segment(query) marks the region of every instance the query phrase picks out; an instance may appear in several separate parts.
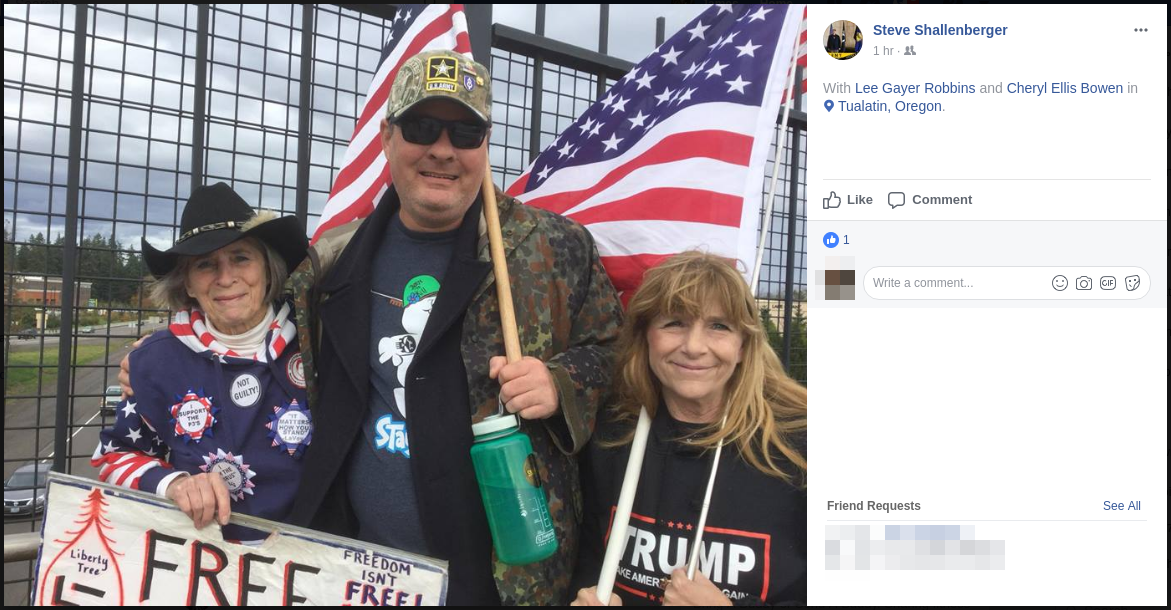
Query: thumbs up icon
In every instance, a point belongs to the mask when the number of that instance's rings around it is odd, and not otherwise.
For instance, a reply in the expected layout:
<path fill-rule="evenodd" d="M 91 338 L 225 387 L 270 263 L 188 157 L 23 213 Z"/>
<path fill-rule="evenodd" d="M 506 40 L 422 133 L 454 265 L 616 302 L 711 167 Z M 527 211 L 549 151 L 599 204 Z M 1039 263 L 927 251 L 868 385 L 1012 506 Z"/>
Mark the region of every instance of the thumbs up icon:
<path fill-rule="evenodd" d="M 829 197 L 823 199 L 823 209 L 837 208 L 840 207 L 841 201 L 840 197 L 836 196 L 836 192 L 832 190 Z"/>

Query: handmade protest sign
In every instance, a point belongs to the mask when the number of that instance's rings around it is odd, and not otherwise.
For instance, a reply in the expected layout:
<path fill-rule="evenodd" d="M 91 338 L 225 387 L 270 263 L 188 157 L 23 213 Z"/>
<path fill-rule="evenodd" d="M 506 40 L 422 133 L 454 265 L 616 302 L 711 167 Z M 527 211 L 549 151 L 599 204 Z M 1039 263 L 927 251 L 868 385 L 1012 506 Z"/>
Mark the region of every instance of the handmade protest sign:
<path fill-rule="evenodd" d="M 230 522 L 273 534 L 260 545 L 245 545 L 224 541 L 216 524 L 197 531 L 188 516 L 158 497 L 72 476 L 50 473 L 33 601 L 38 605 L 393 605 L 444 605 L 449 572 L 444 561 L 234 513 Z"/>

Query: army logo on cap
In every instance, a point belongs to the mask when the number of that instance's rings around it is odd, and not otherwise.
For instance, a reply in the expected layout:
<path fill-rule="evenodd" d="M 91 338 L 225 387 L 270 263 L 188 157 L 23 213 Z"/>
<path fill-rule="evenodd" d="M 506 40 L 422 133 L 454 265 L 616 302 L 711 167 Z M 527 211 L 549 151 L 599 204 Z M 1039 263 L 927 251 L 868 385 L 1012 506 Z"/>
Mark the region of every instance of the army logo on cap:
<path fill-rule="evenodd" d="M 456 91 L 458 68 L 458 60 L 450 57 L 439 56 L 428 59 L 427 70 L 427 76 L 424 87 L 425 91 L 445 91 L 454 93 Z"/>

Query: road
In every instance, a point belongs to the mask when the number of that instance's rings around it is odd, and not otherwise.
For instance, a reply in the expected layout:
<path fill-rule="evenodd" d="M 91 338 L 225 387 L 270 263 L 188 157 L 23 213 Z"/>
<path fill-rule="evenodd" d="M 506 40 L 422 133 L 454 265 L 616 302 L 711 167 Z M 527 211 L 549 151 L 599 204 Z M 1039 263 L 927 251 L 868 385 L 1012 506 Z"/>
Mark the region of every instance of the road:
<path fill-rule="evenodd" d="M 83 344 L 99 344 L 105 341 L 107 335 L 116 337 L 129 336 L 139 336 L 138 323 L 134 321 L 111 324 L 109 328 L 103 325 L 90 327 L 94 333 L 78 332 L 79 342 Z M 32 339 L 23 339 L 13 336 L 9 339 L 9 348 L 13 351 L 24 351 L 41 349 L 42 342 L 45 348 L 56 348 L 59 343 L 59 334 L 46 334 Z M 146 321 L 142 325 L 142 334 L 161 327 L 162 323 Z"/>
<path fill-rule="evenodd" d="M 110 348 L 103 366 L 78 367 L 74 372 L 69 410 L 71 423 L 67 433 L 67 473 L 96 479 L 97 471 L 89 465 L 89 458 L 97 444 L 100 430 L 113 421 L 113 415 L 102 416 L 99 409 L 105 387 L 117 384 L 118 364 L 130 348 L 121 346 L 139 335 L 139 328 L 123 326 L 112 329 L 113 337 L 79 335 L 79 342 L 85 344 L 104 344 L 109 341 Z M 55 458 L 54 429 L 56 418 L 56 384 L 43 388 L 46 397 L 6 400 L 4 407 L 4 475 L 5 481 L 20 466 L 32 462 L 34 455 L 48 468 Z M 11 581 L 32 578 L 32 562 L 5 563 L 5 605 L 28 605 L 28 586 L 26 582 L 7 584 Z M 40 519 L 5 516 L 5 534 L 40 531 Z M 40 349 L 40 339 L 33 341 L 11 341 L 13 351 Z M 162 327 L 154 324 L 142 327 L 142 334 Z M 45 337 L 45 346 L 50 347 L 49 337 Z M 57 342 L 57 337 L 51 337 L 53 347 Z"/>

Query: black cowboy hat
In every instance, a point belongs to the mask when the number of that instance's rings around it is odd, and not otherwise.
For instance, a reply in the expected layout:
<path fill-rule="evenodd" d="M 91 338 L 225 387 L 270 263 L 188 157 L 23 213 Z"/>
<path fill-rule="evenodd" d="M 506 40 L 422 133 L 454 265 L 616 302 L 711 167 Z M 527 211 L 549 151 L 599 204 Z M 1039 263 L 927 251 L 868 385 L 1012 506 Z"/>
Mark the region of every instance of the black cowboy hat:
<path fill-rule="evenodd" d="M 241 228 L 256 215 L 253 209 L 224 182 L 211 185 L 203 185 L 193 191 L 183 211 L 179 238 L 171 249 L 162 251 L 150 245 L 144 237 L 142 241 L 142 252 L 148 268 L 157 279 L 173 271 L 181 256 L 197 256 L 212 252 L 245 237 L 255 237 L 268 245 L 284 259 L 288 269 L 291 273 L 305 257 L 309 245 L 304 231 L 295 217 L 287 216 L 261 223 L 245 231 Z"/>

